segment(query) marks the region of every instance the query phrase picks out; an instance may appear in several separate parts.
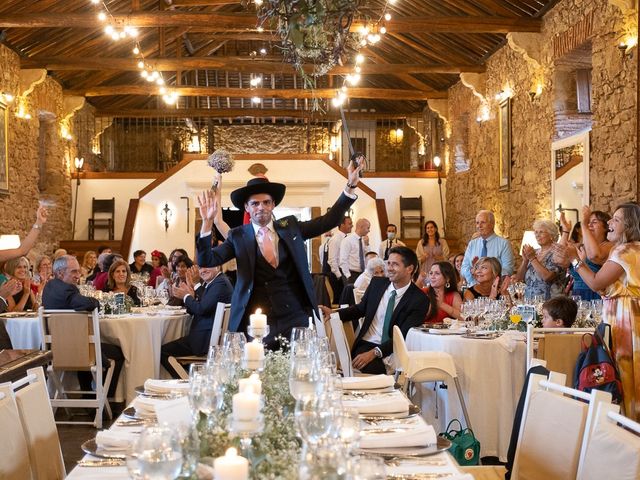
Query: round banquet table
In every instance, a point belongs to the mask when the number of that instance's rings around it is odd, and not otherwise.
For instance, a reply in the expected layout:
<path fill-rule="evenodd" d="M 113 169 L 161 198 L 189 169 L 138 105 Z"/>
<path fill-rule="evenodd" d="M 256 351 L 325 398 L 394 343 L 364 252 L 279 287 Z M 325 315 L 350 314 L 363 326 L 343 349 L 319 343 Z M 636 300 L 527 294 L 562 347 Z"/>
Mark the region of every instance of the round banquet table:
<path fill-rule="evenodd" d="M 409 351 L 440 351 L 452 354 L 468 411 L 472 428 L 476 437 L 481 442 L 481 456 L 497 456 L 502 462 L 506 461 L 512 426 L 516 408 L 525 379 L 526 345 L 523 341 L 507 342 L 503 339 L 475 339 L 463 338 L 459 335 L 432 334 L 413 328 L 407 335 L 406 342 Z M 448 389 L 435 388 L 433 383 L 418 384 L 416 401 L 420 401 L 424 418 L 436 428 L 436 432 L 444 431 L 451 419 L 459 419 L 464 427 L 464 419 L 454 384 L 448 385 Z"/>
<path fill-rule="evenodd" d="M 100 330 L 102 341 L 120 346 L 125 358 L 125 362 L 120 377 L 115 400 L 130 402 L 135 398 L 135 387 L 143 384 L 147 378 L 161 378 L 160 353 L 161 345 L 186 335 L 190 324 L 190 315 L 179 313 L 175 315 L 140 313 L 112 316 L 108 315 L 100 318 Z M 5 324 L 14 348 L 39 349 L 41 344 L 38 317 L 34 316 L 15 318 L 0 318 Z"/>

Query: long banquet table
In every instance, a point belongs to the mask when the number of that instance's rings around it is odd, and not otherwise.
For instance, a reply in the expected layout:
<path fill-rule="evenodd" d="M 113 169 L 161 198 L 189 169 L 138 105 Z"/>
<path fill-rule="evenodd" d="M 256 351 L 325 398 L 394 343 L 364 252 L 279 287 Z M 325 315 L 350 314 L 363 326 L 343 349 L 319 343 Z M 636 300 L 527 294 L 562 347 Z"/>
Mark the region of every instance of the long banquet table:
<path fill-rule="evenodd" d="M 143 383 L 148 378 L 161 378 L 160 357 L 161 345 L 184 336 L 189 329 L 191 315 L 170 312 L 153 314 L 148 312 L 119 315 L 107 315 L 100 318 L 100 329 L 102 341 L 120 345 L 125 359 L 116 394 L 116 400 L 130 402 L 136 397 L 135 388 Z M 41 338 L 37 314 L 26 317 L 0 317 L 0 321 L 5 324 L 14 348 L 23 349 L 40 349 Z"/>
<path fill-rule="evenodd" d="M 432 334 L 413 328 L 407 335 L 406 343 L 410 351 L 440 351 L 452 354 L 474 433 L 481 443 L 481 456 L 497 456 L 502 461 L 506 461 L 512 426 L 518 400 L 524 383 L 526 358 L 526 344 L 521 341 L 506 342 L 505 339 L 475 339 L 463 338 L 459 335 L 444 335 Z M 424 418 L 435 427 L 437 432 L 444 431 L 451 419 L 458 419 L 464 424 L 464 419 L 454 384 L 445 389 L 437 388 L 434 393 L 433 382 L 418 386 Z"/>

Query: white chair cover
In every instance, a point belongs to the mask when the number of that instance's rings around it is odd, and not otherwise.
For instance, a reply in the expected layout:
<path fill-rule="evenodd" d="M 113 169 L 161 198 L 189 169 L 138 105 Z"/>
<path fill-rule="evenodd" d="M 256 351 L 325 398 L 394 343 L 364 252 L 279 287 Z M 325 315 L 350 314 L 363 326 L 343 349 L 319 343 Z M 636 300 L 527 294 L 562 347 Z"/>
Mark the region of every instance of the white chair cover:
<path fill-rule="evenodd" d="M 219 345 L 222 337 L 222 332 L 224 317 L 229 309 L 224 302 L 218 302 L 216 308 L 210 340 L 210 346 L 214 346 Z"/>
<path fill-rule="evenodd" d="M 344 376 L 349 377 L 353 376 L 352 361 L 349 346 L 344 331 L 343 325 L 338 313 L 332 313 L 330 316 L 330 324 L 337 355 Z"/>
<path fill-rule="evenodd" d="M 32 471 L 36 480 L 59 480 L 64 478 L 66 474 L 56 426 L 46 387 L 46 382 L 42 368 L 28 369 L 28 376 L 34 375 L 29 380 L 29 384 L 16 392 L 15 397 L 25 437 L 28 447 Z"/>
<path fill-rule="evenodd" d="M 640 424 L 625 418 L 621 418 L 617 413 L 619 406 L 611 404 L 599 404 L 592 433 L 589 438 L 583 463 L 579 467 L 578 480 L 597 480 L 608 478 L 619 480 L 634 480 L 640 478 Z M 617 424 L 618 420 L 623 421 L 625 429 Z"/>
<path fill-rule="evenodd" d="M 0 461 L 0 478 L 5 479 L 30 479 L 32 476 L 28 449 L 12 388 L 10 383 L 0 385 L 0 433 L 0 450 L 2 457 Z"/>

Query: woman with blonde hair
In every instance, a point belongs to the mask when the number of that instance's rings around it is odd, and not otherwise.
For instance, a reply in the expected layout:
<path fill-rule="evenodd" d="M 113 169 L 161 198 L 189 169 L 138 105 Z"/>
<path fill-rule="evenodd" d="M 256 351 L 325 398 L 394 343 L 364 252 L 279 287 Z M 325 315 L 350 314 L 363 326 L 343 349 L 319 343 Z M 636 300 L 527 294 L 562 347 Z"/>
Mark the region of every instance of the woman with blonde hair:
<path fill-rule="evenodd" d="M 587 255 L 583 250 L 579 250 L 574 247 L 567 247 L 572 266 L 590 288 L 603 294 L 603 321 L 612 325 L 613 352 L 621 377 L 625 415 L 636 421 L 640 420 L 640 205 L 633 203 L 625 203 L 617 207 L 608 225 L 607 239 L 615 245 L 611 250 L 608 258 L 599 271 L 594 273 L 585 262 Z"/>
<path fill-rule="evenodd" d="M 494 257 L 480 257 L 476 262 L 472 270 L 473 276 L 476 282 L 473 286 L 469 287 L 464 293 L 464 300 L 473 300 L 480 297 L 487 297 L 491 299 L 496 299 L 501 297 L 507 289 L 508 283 L 508 277 L 501 285 L 501 278 L 502 268 L 498 259 Z"/>
<path fill-rule="evenodd" d="M 25 256 L 12 259 L 6 262 L 4 268 L 5 272 L 9 278 L 14 278 L 21 283 L 22 287 L 21 291 L 6 299 L 8 306 L 7 311 L 13 312 L 17 312 L 29 310 L 34 310 L 38 308 L 35 296 L 31 289 L 31 279 L 29 271 L 30 267 L 28 259 Z"/>
<path fill-rule="evenodd" d="M 522 249 L 523 261 L 515 276 L 516 281 L 525 282 L 525 297 L 531 297 L 541 294 L 545 300 L 562 293 L 564 288 L 565 269 L 559 264 L 555 262 L 553 248 L 558 238 L 559 233 L 555 223 L 549 220 L 536 220 L 533 225 L 535 237 L 541 248 L 535 249 L 529 245 L 524 245 Z"/>
<path fill-rule="evenodd" d="M 97 264 L 97 254 L 94 250 L 90 250 L 84 253 L 83 261 L 81 267 L 81 277 L 85 278 L 92 274 Z"/>

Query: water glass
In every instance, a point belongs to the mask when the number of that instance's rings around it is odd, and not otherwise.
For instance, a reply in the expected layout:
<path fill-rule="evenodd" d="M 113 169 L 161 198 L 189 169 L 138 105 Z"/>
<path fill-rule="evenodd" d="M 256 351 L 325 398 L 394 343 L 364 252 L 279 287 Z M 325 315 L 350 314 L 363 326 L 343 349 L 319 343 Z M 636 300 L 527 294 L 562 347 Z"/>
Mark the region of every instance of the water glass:
<path fill-rule="evenodd" d="M 169 292 L 167 288 L 161 288 L 156 291 L 156 296 L 162 305 L 166 305 L 169 302 L 170 296 Z"/>
<path fill-rule="evenodd" d="M 308 397 L 297 400 L 295 408 L 295 423 L 298 433 L 303 440 L 309 447 L 313 448 L 318 445 L 321 440 L 327 438 L 332 430 L 334 419 L 334 415 L 331 408 L 331 402 L 328 396 L 322 395 L 318 397 Z"/>
<path fill-rule="evenodd" d="M 135 452 L 140 473 L 145 480 L 174 480 L 179 474 L 182 467 L 182 451 L 178 435 L 172 429 L 162 426 L 154 426 L 143 429 L 135 445 Z"/>
<path fill-rule="evenodd" d="M 346 478 L 349 480 L 382 480 L 386 479 L 386 471 L 384 459 L 370 456 L 351 456 L 347 464 L 347 473 Z"/>
<path fill-rule="evenodd" d="M 292 357 L 291 362 L 289 381 L 289 386 L 292 396 L 298 400 L 315 396 L 317 383 L 317 372 L 314 363 L 314 359 L 310 357 Z"/>

